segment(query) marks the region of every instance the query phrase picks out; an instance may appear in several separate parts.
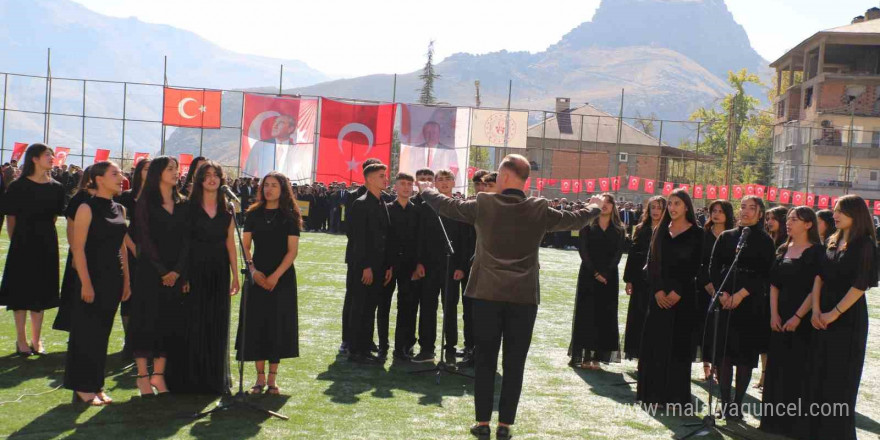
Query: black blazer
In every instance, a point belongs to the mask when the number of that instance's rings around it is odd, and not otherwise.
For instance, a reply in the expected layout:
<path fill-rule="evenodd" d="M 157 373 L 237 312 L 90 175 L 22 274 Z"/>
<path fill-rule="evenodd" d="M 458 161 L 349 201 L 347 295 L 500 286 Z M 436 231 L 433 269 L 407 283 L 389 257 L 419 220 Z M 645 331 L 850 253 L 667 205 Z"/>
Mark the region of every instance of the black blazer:
<path fill-rule="evenodd" d="M 371 193 L 367 192 L 351 204 L 350 222 L 350 267 L 355 270 L 361 271 L 366 268 L 371 268 L 375 277 L 382 277 L 386 269 L 390 267 L 390 260 L 387 255 L 390 220 L 387 206 Z"/>

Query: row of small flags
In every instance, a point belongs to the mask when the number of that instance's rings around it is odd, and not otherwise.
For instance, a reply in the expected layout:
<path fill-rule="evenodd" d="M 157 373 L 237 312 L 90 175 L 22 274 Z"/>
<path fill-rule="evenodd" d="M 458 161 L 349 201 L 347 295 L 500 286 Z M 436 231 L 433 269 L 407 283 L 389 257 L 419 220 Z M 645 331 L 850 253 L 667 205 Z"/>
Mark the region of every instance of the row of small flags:
<path fill-rule="evenodd" d="M 722 185 L 696 184 L 676 184 L 672 182 L 659 182 L 654 179 L 643 178 L 636 176 L 629 176 L 626 180 L 626 189 L 630 191 L 637 191 L 641 190 L 649 194 L 655 194 L 659 185 L 662 196 L 667 196 L 677 188 L 683 189 L 695 199 L 709 199 L 738 200 L 746 196 L 756 196 L 771 202 L 801 206 L 817 207 L 821 209 L 833 207 L 839 197 L 829 195 L 804 192 L 770 186 L 755 184 Z M 606 177 L 593 179 L 561 179 L 539 178 L 535 179 L 535 189 L 539 191 L 558 186 L 561 193 L 566 194 L 592 193 L 614 191 L 620 191 L 622 177 Z M 875 214 L 880 215 L 880 200 L 871 201 L 865 200 L 869 208 L 873 208 Z M 531 188 L 530 180 L 525 187 Z"/>
<path fill-rule="evenodd" d="M 61 166 L 65 165 L 71 148 L 56 146 L 54 149 L 54 166 Z M 193 155 L 182 153 L 178 155 L 179 171 L 182 176 L 186 174 L 193 159 Z M 11 160 L 19 162 L 23 156 L 28 146 L 28 143 L 15 142 L 11 156 Z M 93 163 L 109 160 L 110 150 L 106 149 L 96 149 Z M 133 159 L 134 167 L 142 160 L 149 159 L 149 153 L 141 152 L 135 152 Z"/>

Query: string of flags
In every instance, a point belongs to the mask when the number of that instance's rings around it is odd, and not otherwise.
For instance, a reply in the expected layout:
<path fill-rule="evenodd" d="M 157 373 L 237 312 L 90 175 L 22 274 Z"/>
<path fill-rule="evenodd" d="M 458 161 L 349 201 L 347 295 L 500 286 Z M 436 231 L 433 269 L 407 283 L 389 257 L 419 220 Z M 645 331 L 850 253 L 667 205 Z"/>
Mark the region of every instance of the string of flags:
<path fill-rule="evenodd" d="M 598 193 L 596 192 L 620 191 L 622 180 L 626 185 L 626 191 L 642 191 L 648 194 L 657 194 L 658 188 L 663 196 L 667 196 L 680 187 L 690 194 L 693 199 L 722 200 L 738 200 L 746 196 L 756 196 L 771 202 L 788 205 L 816 207 L 820 209 L 828 209 L 833 207 L 840 196 L 825 195 L 751 183 L 730 185 L 698 184 L 677 184 L 673 182 L 663 182 L 637 176 L 619 176 L 588 179 L 563 179 L 541 178 L 535 179 L 535 189 L 540 192 L 545 189 L 558 187 L 562 194 Z M 880 215 L 880 200 L 866 200 L 869 209 L 873 209 L 875 215 Z M 531 188 L 531 178 L 526 187 Z"/>

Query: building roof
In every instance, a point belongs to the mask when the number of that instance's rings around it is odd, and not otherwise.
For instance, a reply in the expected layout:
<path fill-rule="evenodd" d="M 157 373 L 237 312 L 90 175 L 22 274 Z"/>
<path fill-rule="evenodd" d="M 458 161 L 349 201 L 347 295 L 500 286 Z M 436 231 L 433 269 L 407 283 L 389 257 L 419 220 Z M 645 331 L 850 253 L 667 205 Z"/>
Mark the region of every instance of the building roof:
<path fill-rule="evenodd" d="M 784 64 L 786 59 L 791 55 L 795 53 L 801 53 L 806 46 L 810 45 L 817 40 L 825 36 L 872 36 L 880 38 L 880 18 L 828 29 L 818 32 L 803 41 L 793 48 L 788 51 L 778 59 L 769 65 L 774 68 Z"/>
<path fill-rule="evenodd" d="M 534 124 L 529 127 L 528 136 L 549 139 L 578 140 L 589 142 L 616 143 L 618 132 L 618 117 L 603 111 L 589 104 L 586 104 L 562 113 L 553 113 L 543 121 Z M 657 138 L 631 125 L 625 121 L 621 129 L 621 144 L 656 146 L 668 146 Z M 563 129 L 560 134 L 560 125 Z"/>

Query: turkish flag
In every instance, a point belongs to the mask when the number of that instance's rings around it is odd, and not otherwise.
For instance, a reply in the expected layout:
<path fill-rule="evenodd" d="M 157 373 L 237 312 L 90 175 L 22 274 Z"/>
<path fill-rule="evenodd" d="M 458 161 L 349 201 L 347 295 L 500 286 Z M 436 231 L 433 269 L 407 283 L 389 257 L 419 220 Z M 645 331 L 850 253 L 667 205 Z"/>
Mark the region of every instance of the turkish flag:
<path fill-rule="evenodd" d="M 628 180 L 628 190 L 633 191 L 637 191 L 639 187 L 640 179 L 638 176 L 630 176 Z"/>
<path fill-rule="evenodd" d="M 599 183 L 600 191 L 605 192 L 609 191 L 610 185 L 610 179 L 608 178 L 600 178 L 598 179 Z"/>
<path fill-rule="evenodd" d="M 145 159 L 149 159 L 149 153 L 136 152 L 134 155 L 133 162 L 135 168 L 140 161 Z"/>
<path fill-rule="evenodd" d="M 740 200 L 743 196 L 743 186 L 741 185 L 733 185 L 733 196 L 735 200 Z"/>
<path fill-rule="evenodd" d="M 16 162 L 20 161 L 26 150 L 28 146 L 28 143 L 15 142 L 14 145 L 11 160 Z"/>
<path fill-rule="evenodd" d="M 774 187 L 769 187 L 768 194 L 768 201 L 775 202 L 777 198 L 778 190 L 778 188 Z"/>
<path fill-rule="evenodd" d="M 539 192 L 543 190 L 544 189 L 545 179 L 541 178 L 536 178 L 536 188 Z"/>
<path fill-rule="evenodd" d="M 755 185 L 755 194 L 759 197 L 764 198 L 765 197 L 765 193 L 766 187 L 762 185 Z"/>
<path fill-rule="evenodd" d="M 561 182 L 561 192 L 566 194 L 570 192 L 571 186 L 571 180 L 569 179 L 563 179 Z"/>
<path fill-rule="evenodd" d="M 611 187 L 613 191 L 619 191 L 620 189 L 620 176 L 611 178 Z"/>
<path fill-rule="evenodd" d="M 795 192 L 793 193 L 793 197 L 792 204 L 795 206 L 799 206 L 803 205 L 804 201 L 804 193 L 802 192 Z"/>
<path fill-rule="evenodd" d="M 873 210 L 875 215 L 880 215 L 880 200 L 876 200 L 874 201 Z"/>
<path fill-rule="evenodd" d="M 179 175 L 184 176 L 188 174 L 189 170 L 191 164 L 193 159 L 193 155 L 189 154 L 181 153 L 178 158 L 179 166 Z"/>
<path fill-rule="evenodd" d="M 320 145 L 317 166 L 317 181 L 328 184 L 334 181 L 343 181 L 349 184 L 353 182 L 363 183 L 364 179 L 362 168 L 363 161 L 369 158 L 376 158 L 389 165 L 396 104 L 367 105 L 351 104 L 322 98 L 320 125 Z"/>
<path fill-rule="evenodd" d="M 558 181 L 557 179 L 545 179 L 545 185 L 551 187 L 556 185 Z"/>
<path fill-rule="evenodd" d="M 468 179 L 472 179 L 477 169 L 477 168 L 472 166 L 467 168 L 467 173 Z"/>
<path fill-rule="evenodd" d="M 674 187 L 674 183 L 672 182 L 665 182 L 663 186 L 662 194 L 667 197 L 673 191 Z"/>
<path fill-rule="evenodd" d="M 644 188 L 645 192 L 652 194 L 656 193 L 655 192 L 655 180 L 651 179 L 645 179 L 645 183 Z"/>
<path fill-rule="evenodd" d="M 697 199 L 703 199 L 704 196 L 703 191 L 703 186 L 701 185 L 695 185 L 694 188 L 694 198 Z"/>
<path fill-rule="evenodd" d="M 679 189 L 684 189 L 685 192 L 690 193 L 690 185 L 688 184 L 680 184 L 679 187 Z"/>
<path fill-rule="evenodd" d="M 789 204 L 791 200 L 791 191 L 786 189 L 781 189 L 779 193 L 780 197 L 780 203 L 785 204 Z"/>
<path fill-rule="evenodd" d="M 523 191 L 525 192 L 529 190 L 531 182 L 531 177 L 527 178 L 524 184 Z"/>
<path fill-rule="evenodd" d="M 220 128 L 221 122 L 221 106 L 222 92 L 218 91 L 194 90 L 169 88 L 165 87 L 164 92 L 163 124 L 172 126 L 206 128 Z"/>
<path fill-rule="evenodd" d="M 582 191 L 582 187 L 581 180 L 579 179 L 573 179 L 572 181 L 571 188 L 572 192 L 578 194 Z"/>
<path fill-rule="evenodd" d="M 819 195 L 818 198 L 818 206 L 820 209 L 824 209 L 828 208 L 829 204 L 829 196 L 827 195 Z"/>
<path fill-rule="evenodd" d="M 723 185 L 718 187 L 718 198 L 725 200 L 729 200 L 729 188 L 727 185 Z"/>
<path fill-rule="evenodd" d="M 708 185 L 706 186 L 707 198 L 710 199 L 716 199 L 717 197 L 717 187 L 714 185 Z"/>
<path fill-rule="evenodd" d="M 66 162 L 67 157 L 71 149 L 67 147 L 55 147 L 54 152 L 54 159 L 53 166 L 63 166 Z"/>
<path fill-rule="evenodd" d="M 596 180 L 594 179 L 588 179 L 584 181 L 585 187 L 586 192 L 590 193 L 594 193 L 595 192 Z"/>
<path fill-rule="evenodd" d="M 835 205 L 836 207 L 837 200 L 840 198 L 836 196 L 832 196 L 830 200 L 830 206 L 832 209 Z"/>
<path fill-rule="evenodd" d="M 96 152 L 94 159 L 94 163 L 99 163 L 97 162 L 105 161 L 109 159 L 110 150 L 104 149 L 97 149 Z"/>
<path fill-rule="evenodd" d="M 746 196 L 747 195 L 755 195 L 755 185 L 753 184 L 747 184 L 745 187 Z"/>
<path fill-rule="evenodd" d="M 815 204 L 815 194 L 811 193 L 807 193 L 806 196 L 806 200 L 805 202 L 808 207 L 813 207 Z"/>

